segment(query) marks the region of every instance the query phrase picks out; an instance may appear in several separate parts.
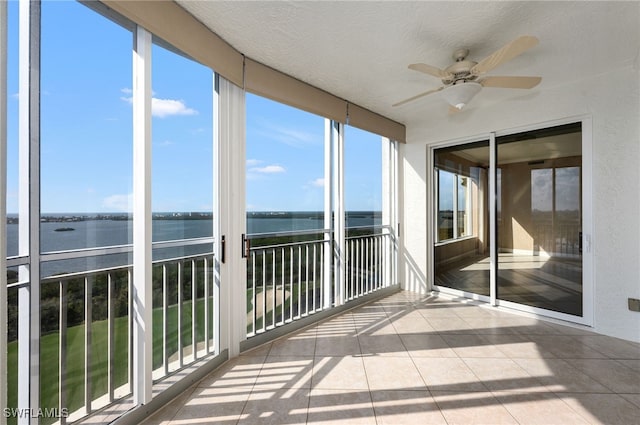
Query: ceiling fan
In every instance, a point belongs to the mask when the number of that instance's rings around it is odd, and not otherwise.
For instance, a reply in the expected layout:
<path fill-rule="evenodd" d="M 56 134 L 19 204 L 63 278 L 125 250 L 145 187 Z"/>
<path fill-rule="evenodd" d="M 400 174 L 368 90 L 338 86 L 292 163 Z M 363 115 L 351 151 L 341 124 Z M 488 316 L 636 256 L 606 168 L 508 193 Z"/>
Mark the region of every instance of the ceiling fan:
<path fill-rule="evenodd" d="M 467 59 L 469 49 L 459 49 L 454 52 L 453 57 L 455 63 L 444 69 L 422 63 L 411 64 L 407 68 L 436 77 L 441 79 L 443 86 L 436 89 L 427 91 L 394 104 L 393 107 L 397 107 L 439 91 L 446 102 L 450 104 L 450 112 L 456 112 L 460 110 L 484 87 L 489 87 L 523 89 L 531 89 L 540 83 L 542 77 L 522 76 L 483 76 L 483 75 L 505 62 L 512 59 L 538 44 L 538 39 L 533 36 L 520 36 L 478 63 Z"/>

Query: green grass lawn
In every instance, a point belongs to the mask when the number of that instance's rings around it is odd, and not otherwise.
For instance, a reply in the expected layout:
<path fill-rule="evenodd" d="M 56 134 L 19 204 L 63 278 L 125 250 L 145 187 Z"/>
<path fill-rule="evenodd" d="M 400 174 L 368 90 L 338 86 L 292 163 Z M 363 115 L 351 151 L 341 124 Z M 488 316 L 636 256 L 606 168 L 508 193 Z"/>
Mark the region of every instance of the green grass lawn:
<path fill-rule="evenodd" d="M 71 413 L 84 406 L 85 346 L 85 325 L 81 324 L 67 329 L 66 369 L 66 406 Z M 59 333 L 55 332 L 41 337 L 40 342 L 40 408 L 57 408 L 59 401 Z M 107 393 L 108 389 L 108 324 L 106 320 L 92 322 L 91 349 L 91 398 L 95 399 Z M 128 383 L 128 317 L 124 316 L 114 319 L 114 356 L 112 368 L 115 388 Z M 17 388 L 18 378 L 17 369 L 18 349 L 17 340 L 8 344 L 8 407 L 17 407 Z M 163 343 L 162 338 L 163 324 L 162 309 L 156 308 L 153 312 L 153 369 L 162 366 L 163 354 Z M 167 321 L 169 328 L 167 338 L 168 354 L 172 355 L 178 351 L 178 310 L 177 305 L 169 306 Z M 192 339 L 191 329 L 192 323 L 192 304 L 190 300 L 183 302 L 182 323 L 183 347 L 190 346 Z M 196 307 L 197 342 L 204 341 L 204 299 L 197 299 Z M 42 423 L 53 423 L 56 419 L 44 419 Z M 210 330 L 214 320 L 210 319 Z"/>

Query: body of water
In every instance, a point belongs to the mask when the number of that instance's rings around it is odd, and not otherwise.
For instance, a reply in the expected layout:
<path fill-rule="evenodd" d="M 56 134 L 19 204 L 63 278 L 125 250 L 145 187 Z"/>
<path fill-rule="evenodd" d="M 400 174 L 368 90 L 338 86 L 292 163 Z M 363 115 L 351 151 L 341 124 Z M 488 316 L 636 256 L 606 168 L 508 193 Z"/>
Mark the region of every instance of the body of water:
<path fill-rule="evenodd" d="M 132 244 L 132 221 L 127 219 L 90 219 L 78 221 L 41 221 L 41 253 L 51 252 Z M 247 232 L 251 234 L 323 229 L 325 224 L 322 215 L 318 213 L 294 213 L 247 213 Z M 153 241 L 178 240 L 213 236 L 213 222 L 212 218 L 187 219 L 173 218 L 169 219 L 165 218 L 154 218 L 152 225 Z M 41 265 L 43 276 L 60 273 L 121 266 L 132 263 L 131 253 L 46 262 Z M 210 252 L 212 246 L 206 244 L 193 246 L 154 249 L 154 259 L 159 259 Z M 347 214 L 347 227 L 371 226 L 380 224 L 380 213 L 368 212 L 359 212 Z M 18 224 L 10 221 L 7 225 L 7 256 L 18 256 Z M 70 217 L 74 215 L 64 215 Z"/>

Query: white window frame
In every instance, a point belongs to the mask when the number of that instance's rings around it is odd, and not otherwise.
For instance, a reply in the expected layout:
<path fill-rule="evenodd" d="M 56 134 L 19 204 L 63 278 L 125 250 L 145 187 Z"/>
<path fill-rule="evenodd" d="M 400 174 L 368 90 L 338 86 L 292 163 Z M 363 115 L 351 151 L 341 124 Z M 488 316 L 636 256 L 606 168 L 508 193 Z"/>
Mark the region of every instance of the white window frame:
<path fill-rule="evenodd" d="M 470 177 L 435 167 L 434 168 L 434 175 L 435 183 L 434 188 L 436 197 L 439 201 L 440 187 L 440 172 L 446 172 L 453 175 L 452 188 L 453 199 L 452 200 L 452 210 L 453 214 L 452 219 L 453 233 L 453 237 L 440 240 L 439 235 L 438 217 L 439 213 L 439 202 L 436 202 L 435 215 L 435 235 L 436 245 L 451 243 L 468 238 L 473 236 L 474 232 L 471 216 L 473 211 L 473 201 L 471 195 L 470 186 L 469 182 L 471 181 Z M 458 207 L 459 192 L 458 188 L 458 184 L 461 178 L 467 179 L 467 184 L 465 188 L 465 201 L 467 214 L 465 218 L 464 229 L 465 231 L 463 235 L 459 235 L 458 224 L 458 214 L 461 212 Z"/>

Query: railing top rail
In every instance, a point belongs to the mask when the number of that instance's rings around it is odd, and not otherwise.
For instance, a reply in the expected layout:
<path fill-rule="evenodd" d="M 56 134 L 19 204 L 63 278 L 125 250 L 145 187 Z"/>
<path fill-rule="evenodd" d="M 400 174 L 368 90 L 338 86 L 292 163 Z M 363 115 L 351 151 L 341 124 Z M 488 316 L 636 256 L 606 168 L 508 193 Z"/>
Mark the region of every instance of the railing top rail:
<path fill-rule="evenodd" d="M 259 239 L 271 237 L 279 237 L 292 236 L 312 234 L 320 234 L 324 233 L 331 232 L 331 229 L 309 229 L 305 230 L 298 230 L 275 232 L 268 232 L 247 234 L 246 237 L 249 239 Z"/>
<path fill-rule="evenodd" d="M 58 275 L 48 276 L 41 279 L 41 283 L 46 283 L 80 277 L 93 275 L 121 270 L 127 270 L 133 267 L 130 263 L 125 265 L 122 265 L 102 268 L 98 269 L 81 271 L 61 274 Z M 210 257 L 214 255 L 211 251 L 206 253 L 196 254 L 157 260 L 154 260 L 151 264 L 156 265 L 181 261 L 188 261 L 201 258 Z M 24 284 L 29 282 L 18 282 L 11 285 L 16 286 L 20 284 Z"/>
<path fill-rule="evenodd" d="M 383 229 L 392 227 L 388 225 L 376 224 L 371 224 L 373 225 L 369 225 L 355 226 L 347 227 L 344 229 L 348 231 L 351 230 L 367 229 L 374 228 L 378 228 Z"/>
<path fill-rule="evenodd" d="M 389 234 L 385 233 L 372 233 L 370 234 L 360 235 L 348 236 L 344 238 L 347 240 L 362 239 L 374 237 L 380 237 L 389 236 Z"/>
<path fill-rule="evenodd" d="M 131 252 L 133 248 L 132 244 L 120 245 L 101 247 L 84 248 L 67 250 L 43 252 L 40 257 L 43 262 L 98 256 Z M 158 241 L 153 242 L 153 248 L 158 249 L 185 246 L 202 245 L 216 242 L 213 237 L 201 237 L 199 238 L 192 238 L 180 240 Z"/>
<path fill-rule="evenodd" d="M 257 239 L 271 237 L 277 237 L 292 236 L 310 234 L 317 234 L 328 233 L 332 232 L 332 229 L 309 229 L 273 232 L 253 233 L 249 233 L 245 236 L 249 239 Z M 348 231 L 351 230 L 357 230 L 374 228 L 381 229 L 391 229 L 391 225 L 373 224 L 374 225 L 353 226 L 344 228 Z"/>
<path fill-rule="evenodd" d="M 253 252 L 263 250 L 281 248 L 290 247 L 294 247 L 300 245 L 307 245 L 325 243 L 329 241 L 322 239 L 315 239 L 317 240 L 300 241 L 292 242 L 281 244 L 275 244 L 260 246 L 251 247 L 249 250 Z"/>
<path fill-rule="evenodd" d="M 6 267 L 14 267 L 28 264 L 29 260 L 29 256 L 14 256 L 10 257 L 7 257 L 6 262 Z"/>

